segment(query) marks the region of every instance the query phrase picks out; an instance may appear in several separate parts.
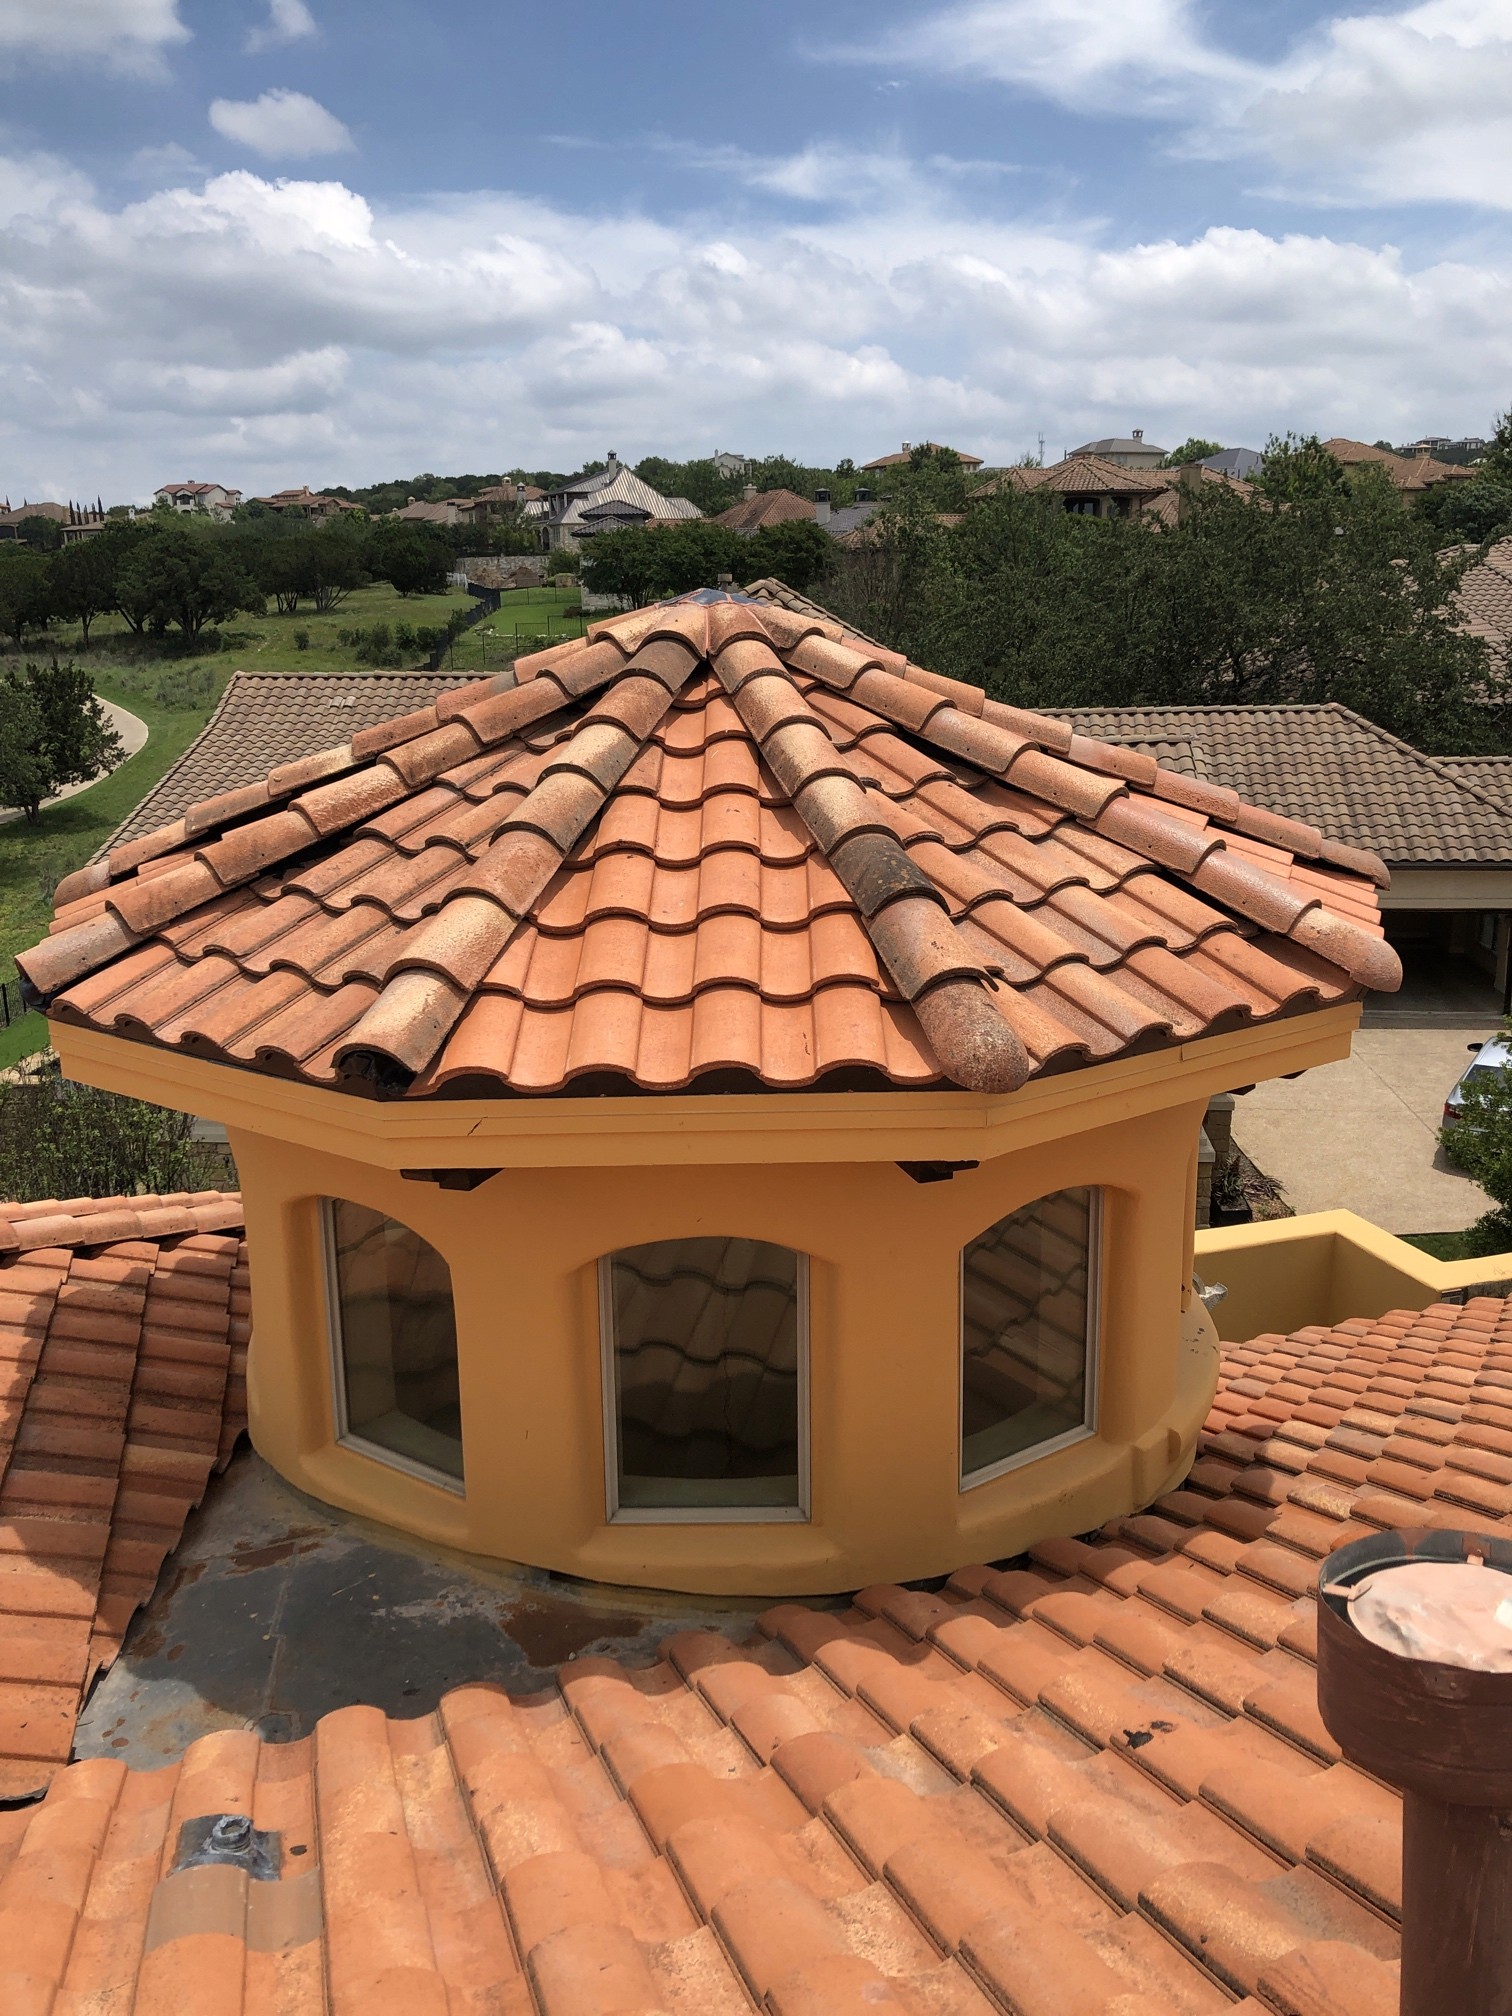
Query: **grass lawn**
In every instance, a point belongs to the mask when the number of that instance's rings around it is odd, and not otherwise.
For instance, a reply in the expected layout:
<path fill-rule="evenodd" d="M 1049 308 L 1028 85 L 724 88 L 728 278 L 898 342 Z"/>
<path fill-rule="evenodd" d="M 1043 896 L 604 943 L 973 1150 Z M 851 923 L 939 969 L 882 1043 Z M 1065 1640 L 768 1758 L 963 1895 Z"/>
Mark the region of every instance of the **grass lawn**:
<path fill-rule="evenodd" d="M 1442 1261 L 1453 1261 L 1481 1257 L 1468 1230 L 1467 1231 L 1402 1235 L 1404 1242 Z"/>

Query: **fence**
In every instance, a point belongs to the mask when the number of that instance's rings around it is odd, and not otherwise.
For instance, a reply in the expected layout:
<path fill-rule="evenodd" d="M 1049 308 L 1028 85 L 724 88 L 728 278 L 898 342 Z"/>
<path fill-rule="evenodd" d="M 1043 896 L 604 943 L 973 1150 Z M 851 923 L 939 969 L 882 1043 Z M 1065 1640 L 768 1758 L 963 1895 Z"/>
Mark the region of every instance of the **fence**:
<path fill-rule="evenodd" d="M 498 613 L 501 600 L 501 591 L 495 588 L 487 588 L 471 582 L 464 576 L 451 575 L 447 578 L 455 585 L 463 586 L 474 599 L 474 607 L 467 612 L 452 634 L 436 647 L 427 663 L 427 669 L 433 671 L 440 670 L 455 640 L 455 636 L 479 622 L 483 617 Z"/>

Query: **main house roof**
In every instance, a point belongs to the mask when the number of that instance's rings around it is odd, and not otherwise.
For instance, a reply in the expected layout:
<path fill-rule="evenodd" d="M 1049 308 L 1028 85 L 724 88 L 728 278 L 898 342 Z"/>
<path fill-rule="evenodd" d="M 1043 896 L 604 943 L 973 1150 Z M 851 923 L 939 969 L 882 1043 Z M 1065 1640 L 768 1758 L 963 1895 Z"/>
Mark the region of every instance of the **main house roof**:
<path fill-rule="evenodd" d="M 1376 912 L 1381 862 L 1219 788 L 932 674 L 821 619 L 720 590 L 631 613 L 203 804 L 65 879 L 51 936 L 19 959 L 31 995 L 57 1019 L 317 1083 L 387 1096 L 857 1084 L 1011 1091 L 1031 1076 L 1333 1004 L 1400 979 Z"/>
<path fill-rule="evenodd" d="M 240 1198 L 203 1192 L 0 1204 L 0 1802 L 32 1795 L 69 1759 L 78 1707 L 97 1673 L 113 1659 L 134 1610 L 145 1600 L 215 1466 L 224 1464 L 245 1421 L 245 1369 L 249 1332 L 249 1283 Z M 10 2010 L 9 1950 L 10 1938 L 0 1941 L 0 2005 Z"/>
<path fill-rule="evenodd" d="M 937 2016 L 1222 2016 L 1396 2016 L 1401 1885 L 1401 1802 L 1342 1758 L 1317 1712 L 1315 1591 L 1322 1562 L 1346 1541 L 1400 1526 L 1512 1531 L 1512 1304 L 1480 1300 L 1226 1346 L 1218 1394 L 1186 1485 L 1092 1536 L 1048 1540 L 1005 1567 L 963 1568 L 938 1592 L 873 1586 L 842 1613 L 790 1601 L 770 1609 L 749 1641 L 695 1629 L 668 1639 L 648 1666 L 589 1656 L 563 1662 L 546 1691 L 516 1699 L 490 1683 L 459 1688 L 411 1720 L 344 1705 L 299 1740 L 276 1744 L 234 1727 L 200 1738 L 176 1764 L 149 1773 L 97 1756 L 58 1774 L 42 1804 L 0 1813 L 0 1997 L 24 2009 L 198 2008 L 212 1994 L 250 2011 L 665 2016 L 836 2016 L 873 2009 Z M 224 1813 L 251 1815 L 266 1855 L 258 1868 L 185 1866 L 184 1846 Z"/>

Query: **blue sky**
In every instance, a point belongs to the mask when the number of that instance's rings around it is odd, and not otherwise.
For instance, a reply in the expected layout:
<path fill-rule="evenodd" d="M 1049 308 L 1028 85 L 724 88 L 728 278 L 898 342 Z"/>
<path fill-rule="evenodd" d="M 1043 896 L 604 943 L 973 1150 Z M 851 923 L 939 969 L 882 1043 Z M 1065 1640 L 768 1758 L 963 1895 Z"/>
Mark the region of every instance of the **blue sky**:
<path fill-rule="evenodd" d="M 12 361 L 0 378 L 0 493 L 140 497 L 169 477 L 210 477 L 251 489 L 443 470 L 572 465 L 588 454 L 705 454 L 719 447 L 863 460 L 906 439 L 943 438 L 999 461 L 1136 426 L 1166 444 L 1196 432 L 1253 445 L 1286 428 L 1402 438 L 1424 431 L 1483 431 L 1512 400 L 1512 7 L 1507 0 L 1435 0 L 1338 12 L 1291 0 L 1261 7 L 1191 0 L 768 0 L 759 8 L 712 0 L 580 0 L 569 10 L 464 0 L 0 0 L 0 315 Z"/>

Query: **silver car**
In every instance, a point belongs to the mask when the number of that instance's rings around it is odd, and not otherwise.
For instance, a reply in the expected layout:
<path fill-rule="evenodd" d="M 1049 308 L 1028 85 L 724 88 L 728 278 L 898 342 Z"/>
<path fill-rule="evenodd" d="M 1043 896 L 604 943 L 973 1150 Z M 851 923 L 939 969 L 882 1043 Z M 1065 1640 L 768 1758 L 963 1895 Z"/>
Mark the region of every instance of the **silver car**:
<path fill-rule="evenodd" d="M 1481 1044 L 1468 1046 L 1474 1054 L 1474 1060 L 1449 1093 L 1443 1109 L 1442 1130 L 1446 1151 L 1452 1153 L 1453 1134 L 1462 1124 L 1466 1088 L 1473 1084 L 1484 1081 L 1489 1075 L 1512 1068 L 1512 1040 L 1503 1034 Z"/>

